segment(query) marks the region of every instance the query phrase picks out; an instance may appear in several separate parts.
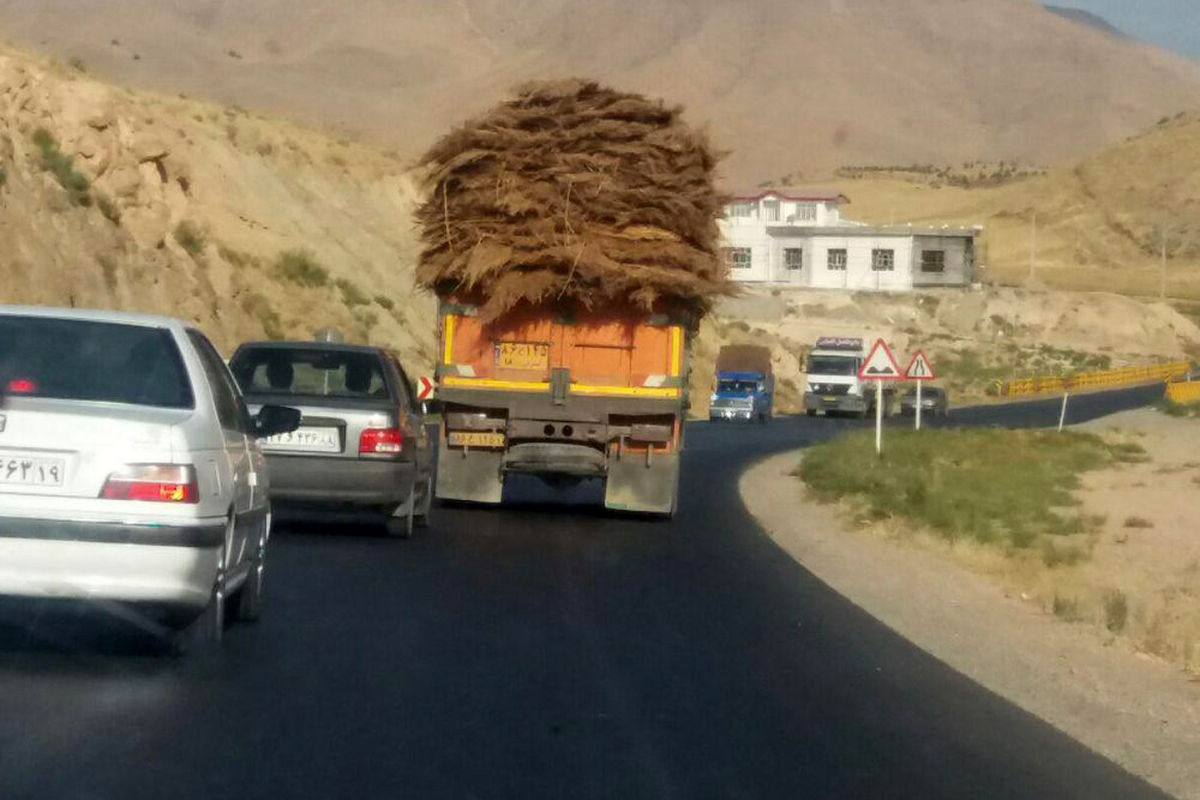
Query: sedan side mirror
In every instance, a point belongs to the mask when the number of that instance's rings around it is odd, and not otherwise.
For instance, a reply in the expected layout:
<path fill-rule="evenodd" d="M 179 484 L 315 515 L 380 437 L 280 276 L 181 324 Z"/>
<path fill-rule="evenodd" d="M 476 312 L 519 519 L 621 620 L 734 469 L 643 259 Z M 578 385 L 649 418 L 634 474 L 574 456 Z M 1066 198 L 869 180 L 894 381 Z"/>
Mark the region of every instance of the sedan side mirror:
<path fill-rule="evenodd" d="M 299 427 L 301 419 L 301 412 L 297 409 L 285 406 L 271 405 L 263 405 L 254 419 L 255 437 L 262 438 L 294 431 Z"/>

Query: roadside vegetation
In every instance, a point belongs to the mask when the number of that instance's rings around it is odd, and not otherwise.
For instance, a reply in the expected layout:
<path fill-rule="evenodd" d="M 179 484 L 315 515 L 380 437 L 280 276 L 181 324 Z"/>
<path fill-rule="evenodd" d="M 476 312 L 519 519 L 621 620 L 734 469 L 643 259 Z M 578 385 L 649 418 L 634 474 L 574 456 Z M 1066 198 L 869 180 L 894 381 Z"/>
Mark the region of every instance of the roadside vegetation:
<path fill-rule="evenodd" d="M 39 148 L 41 165 L 46 171 L 51 173 L 66 192 L 72 205 L 88 207 L 91 203 L 91 184 L 87 177 L 75 169 L 73 159 L 62 152 L 57 141 L 50 132 L 43 128 L 38 128 L 32 135 L 33 144 Z"/>
<path fill-rule="evenodd" d="M 889 431 L 882 458 L 875 455 L 871 431 L 857 432 L 810 448 L 798 473 L 821 500 L 851 499 L 862 503 L 870 519 L 901 517 L 923 524 L 951 539 L 963 537 L 1016 550 L 1039 548 L 1046 566 L 1074 563 L 1086 556 L 1086 549 L 1069 541 L 1072 536 L 1090 531 L 1102 522 L 1077 512 L 1078 501 L 1072 495 L 1083 472 L 1141 457 L 1134 446 L 1113 447 L 1094 435 L 1069 432 L 980 430 Z"/>

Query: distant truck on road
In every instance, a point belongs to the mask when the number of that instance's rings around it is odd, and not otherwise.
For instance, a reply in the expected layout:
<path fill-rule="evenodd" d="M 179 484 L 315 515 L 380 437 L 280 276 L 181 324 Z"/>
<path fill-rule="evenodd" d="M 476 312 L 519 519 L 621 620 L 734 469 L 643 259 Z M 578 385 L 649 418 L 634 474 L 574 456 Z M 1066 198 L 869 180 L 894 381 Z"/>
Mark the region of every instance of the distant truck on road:
<path fill-rule="evenodd" d="M 860 380 L 858 376 L 859 368 L 868 354 L 863 339 L 855 337 L 830 337 L 818 338 L 808 357 L 804 403 L 807 416 L 814 416 L 819 412 L 853 414 L 864 418 L 875 411 L 875 394 L 873 382 Z M 884 414 L 889 416 L 894 397 L 894 388 L 884 386 Z"/>
<path fill-rule="evenodd" d="M 667 314 L 610 308 L 576 316 L 550 307 L 517 309 L 485 325 L 473 306 L 446 298 L 440 305 L 440 339 L 437 398 L 441 403 L 444 421 L 440 437 L 436 494 L 440 499 L 499 504 L 507 475 L 532 474 L 553 485 L 571 485 L 587 477 L 605 481 L 605 507 L 670 516 L 676 512 L 688 373 L 687 352 L 689 324 Z"/>
<path fill-rule="evenodd" d="M 772 417 L 775 386 L 770 349 L 756 345 L 729 345 L 722 348 L 716 360 L 716 387 L 710 399 L 709 420 L 738 420 L 763 423 Z"/>

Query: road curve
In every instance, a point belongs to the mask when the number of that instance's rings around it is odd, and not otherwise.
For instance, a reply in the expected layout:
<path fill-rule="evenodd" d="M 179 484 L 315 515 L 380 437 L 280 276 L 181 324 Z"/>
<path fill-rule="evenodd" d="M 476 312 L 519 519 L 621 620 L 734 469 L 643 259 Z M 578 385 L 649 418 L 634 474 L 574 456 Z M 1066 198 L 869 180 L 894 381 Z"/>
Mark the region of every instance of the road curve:
<path fill-rule="evenodd" d="M 406 543 L 354 528 L 283 528 L 272 541 L 267 608 L 260 624 L 231 627 L 221 653 L 175 660 L 159 655 L 146 637 L 102 610 L 10 603 L 0 604 L 0 796 L 7 798 L 259 797 L 564 798 L 1116 798 L 1161 796 L 1150 787 L 917 649 L 820 583 L 777 548 L 751 521 L 736 492 L 739 471 L 761 455 L 808 444 L 859 422 L 798 418 L 761 426 L 691 425 L 681 512 L 671 524 L 609 515 L 592 508 L 545 504 L 535 482 L 515 489 L 519 504 L 499 510 L 439 508 L 434 530 Z M 953 411 L 951 424 L 1035 425 L 1057 423 L 1058 402 Z M 1072 422 L 1143 403 L 1162 389 L 1148 388 L 1072 399 Z"/>

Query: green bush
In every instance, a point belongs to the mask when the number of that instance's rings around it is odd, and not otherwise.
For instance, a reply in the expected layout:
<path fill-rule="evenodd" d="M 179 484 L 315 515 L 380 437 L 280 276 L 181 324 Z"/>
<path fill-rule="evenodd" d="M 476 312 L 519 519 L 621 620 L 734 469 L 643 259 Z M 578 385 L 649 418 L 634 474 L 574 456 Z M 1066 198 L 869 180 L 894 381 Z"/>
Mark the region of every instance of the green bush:
<path fill-rule="evenodd" d="M 356 306 L 365 305 L 370 302 L 370 298 L 364 293 L 352 282 L 346 279 L 337 279 L 334 283 L 341 293 L 343 301 L 345 305 L 352 308 Z"/>
<path fill-rule="evenodd" d="M 300 286 L 308 288 L 317 288 L 327 286 L 330 282 L 329 272 L 315 260 L 311 253 L 305 250 L 297 249 L 283 252 L 278 256 L 275 266 L 276 273 L 280 278 Z"/>
<path fill-rule="evenodd" d="M 374 300 L 377 305 L 390 312 L 394 309 L 395 305 L 394 301 L 389 297 L 382 295 L 375 295 Z"/>
<path fill-rule="evenodd" d="M 74 169 L 73 159 L 61 152 L 57 140 L 44 128 L 38 128 L 33 135 L 33 142 L 39 148 L 41 155 L 41 164 L 44 169 L 54 175 L 59 184 L 66 190 L 73 205 L 86 206 L 91 204 L 90 185 L 88 178 Z"/>
<path fill-rule="evenodd" d="M 242 300 L 242 308 L 250 316 L 258 320 L 267 338 L 274 340 L 280 340 L 286 337 L 283 328 L 279 315 L 271 307 L 267 298 L 256 292 L 250 292 Z"/>
<path fill-rule="evenodd" d="M 174 237 L 177 242 L 189 255 L 196 257 L 203 252 L 207 244 L 205 236 L 198 226 L 189 221 L 185 220 L 177 224 L 174 233 Z"/>

